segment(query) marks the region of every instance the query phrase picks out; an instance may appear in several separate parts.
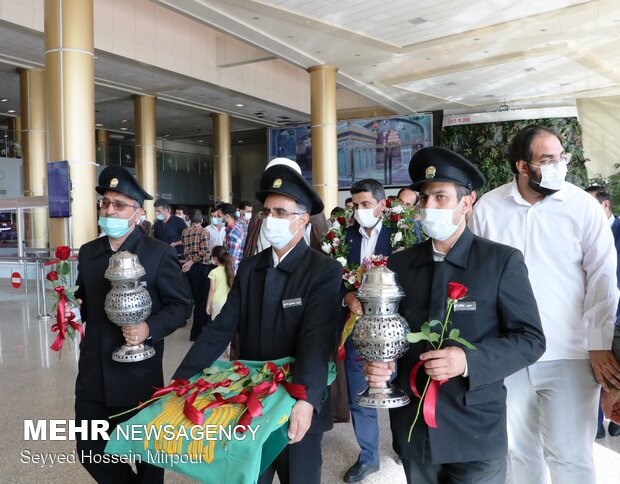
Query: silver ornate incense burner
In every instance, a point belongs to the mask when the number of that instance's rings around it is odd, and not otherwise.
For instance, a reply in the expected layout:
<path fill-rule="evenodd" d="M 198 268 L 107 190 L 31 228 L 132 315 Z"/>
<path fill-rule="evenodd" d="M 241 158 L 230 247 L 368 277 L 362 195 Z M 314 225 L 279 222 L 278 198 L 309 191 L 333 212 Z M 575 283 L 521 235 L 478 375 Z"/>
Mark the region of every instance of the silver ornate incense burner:
<path fill-rule="evenodd" d="M 140 278 L 146 274 L 144 267 L 140 264 L 137 256 L 127 251 L 122 251 L 114 254 L 110 257 L 109 266 L 104 275 L 111 283 L 112 287 L 105 300 L 104 307 L 108 318 L 114 323 L 122 327 L 135 325 L 146 320 L 151 311 L 152 301 L 148 291 L 140 285 Z M 146 360 L 154 355 L 155 351 L 151 344 L 145 342 L 139 345 L 133 345 L 125 344 L 115 350 L 112 355 L 113 360 L 119 362 L 134 362 Z"/>
<path fill-rule="evenodd" d="M 409 328 L 405 319 L 398 314 L 399 301 L 406 295 L 397 282 L 395 273 L 383 266 L 372 268 L 364 274 L 361 286 L 356 293 L 363 306 L 363 315 L 356 323 L 352 335 L 353 345 L 358 354 L 368 361 L 379 361 L 388 362 L 398 359 L 406 353 L 409 344 L 406 338 Z M 386 382 L 383 388 L 369 388 L 355 397 L 355 402 L 362 407 L 379 408 L 394 408 L 404 406 L 409 403 L 409 398 L 404 391 Z"/>

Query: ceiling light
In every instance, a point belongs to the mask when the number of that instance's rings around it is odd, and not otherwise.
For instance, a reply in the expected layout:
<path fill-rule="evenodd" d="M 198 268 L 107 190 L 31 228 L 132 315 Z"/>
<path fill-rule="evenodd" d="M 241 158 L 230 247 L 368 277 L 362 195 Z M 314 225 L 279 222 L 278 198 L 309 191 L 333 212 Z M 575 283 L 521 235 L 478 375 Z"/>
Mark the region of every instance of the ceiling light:
<path fill-rule="evenodd" d="M 120 130 L 125 131 L 126 131 L 129 129 L 125 127 L 121 127 Z"/>
<path fill-rule="evenodd" d="M 407 21 L 410 23 L 414 25 L 419 25 L 427 22 L 428 21 L 423 18 L 419 17 Z"/>
<path fill-rule="evenodd" d="M 9 108 L 8 113 L 14 113 L 17 112 L 13 109 L 10 109 Z"/>
<path fill-rule="evenodd" d="M 126 123 L 129 121 L 127 119 L 123 119 L 122 118 L 121 123 Z"/>
<path fill-rule="evenodd" d="M 166 138 L 170 136 L 170 134 L 165 134 L 164 137 L 166 137 Z"/>
<path fill-rule="evenodd" d="M 238 141 L 236 142 L 240 144 L 244 142 L 244 140 L 238 140 Z"/>
<path fill-rule="evenodd" d="M 362 55 L 358 53 L 354 55 L 356 56 L 357 57 L 361 56 Z"/>
<path fill-rule="evenodd" d="M 101 123 L 96 123 L 95 126 L 97 127 L 101 127 L 104 125 Z"/>
<path fill-rule="evenodd" d="M 542 28 L 544 29 L 540 29 L 540 32 L 545 32 L 548 30 L 546 29 Z"/>
<path fill-rule="evenodd" d="M 473 38 L 474 41 L 478 41 L 481 39 L 477 38 Z"/>
<path fill-rule="evenodd" d="M 203 143 L 205 141 L 202 139 L 197 140 L 199 143 Z"/>
<path fill-rule="evenodd" d="M 524 69 L 525 72 L 531 72 L 536 71 L 536 68 L 532 67 L 529 67 Z"/>
<path fill-rule="evenodd" d="M 8 100 L 8 98 L 2 98 L 1 100 L 0 98 L 0 102 L 7 102 Z"/>
<path fill-rule="evenodd" d="M 251 18 L 253 18 L 253 20 L 258 20 L 261 18 L 256 16 L 255 16 Z"/>
<path fill-rule="evenodd" d="M 286 36 L 290 39 L 292 39 L 296 37 L 292 35 L 291 35 Z"/>
<path fill-rule="evenodd" d="M 431 58 L 430 57 L 426 57 L 426 60 L 431 60 Z"/>
<path fill-rule="evenodd" d="M 453 86 L 457 85 L 457 83 L 452 81 L 451 81 L 447 83 L 446 82 L 446 86 Z"/>
<path fill-rule="evenodd" d="M 509 110 L 509 106 L 507 104 L 503 104 L 501 105 L 500 105 L 498 109 L 503 112 L 503 111 L 507 111 Z"/>
<path fill-rule="evenodd" d="M 317 54 L 322 54 L 322 51 L 318 50 L 314 52 Z"/>
<path fill-rule="evenodd" d="M 241 103 L 238 103 L 234 105 L 237 107 L 244 107 L 245 105 Z"/>

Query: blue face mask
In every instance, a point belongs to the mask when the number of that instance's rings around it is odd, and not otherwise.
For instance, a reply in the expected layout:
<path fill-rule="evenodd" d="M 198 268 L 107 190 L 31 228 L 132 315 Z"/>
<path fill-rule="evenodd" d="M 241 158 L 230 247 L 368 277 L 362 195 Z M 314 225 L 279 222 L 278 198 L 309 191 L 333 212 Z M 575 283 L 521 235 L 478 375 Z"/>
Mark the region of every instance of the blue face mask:
<path fill-rule="evenodd" d="M 136 210 L 129 219 L 115 218 L 106 217 L 100 216 L 98 220 L 98 224 L 106 235 L 111 238 L 116 239 L 120 238 L 124 236 L 129 232 L 130 228 L 129 222 L 133 216 L 138 211 Z"/>
<path fill-rule="evenodd" d="M 222 223 L 222 219 L 219 217 L 211 217 L 211 224 L 214 225 L 220 225 Z"/>
<path fill-rule="evenodd" d="M 165 217 L 165 215 L 163 214 L 158 214 L 157 213 L 156 218 L 159 221 L 163 221 Z"/>
<path fill-rule="evenodd" d="M 235 217 L 238 218 L 239 218 L 241 214 L 239 210 L 236 210 L 235 213 Z"/>

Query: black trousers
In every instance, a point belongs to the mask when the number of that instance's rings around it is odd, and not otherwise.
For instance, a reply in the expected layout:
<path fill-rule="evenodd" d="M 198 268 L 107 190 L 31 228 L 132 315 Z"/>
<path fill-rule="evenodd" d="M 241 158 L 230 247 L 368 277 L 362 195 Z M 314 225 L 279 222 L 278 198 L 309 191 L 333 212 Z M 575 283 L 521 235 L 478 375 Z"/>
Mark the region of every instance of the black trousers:
<path fill-rule="evenodd" d="M 187 273 L 188 280 L 194 301 L 193 322 L 190 334 L 190 339 L 195 340 L 200 334 L 202 330 L 211 320 L 210 316 L 206 313 L 206 307 L 210 285 L 210 281 L 208 275 L 213 266 L 199 263 L 194 263 Z"/>
<path fill-rule="evenodd" d="M 505 484 L 506 478 L 506 457 L 481 461 L 447 464 L 425 464 L 402 458 L 402 462 L 408 484 Z"/>
<path fill-rule="evenodd" d="M 321 448 L 322 432 L 309 434 L 308 432 L 301 441 L 295 444 L 289 445 L 282 451 L 274 461 L 259 477 L 257 484 L 271 484 L 276 472 L 281 484 L 320 484 L 321 480 L 321 469 L 322 463 Z"/>
<path fill-rule="evenodd" d="M 104 451 L 107 441 L 103 440 L 80 440 L 76 442 L 78 457 L 83 466 L 96 481 L 101 484 L 135 483 L 154 484 L 164 484 L 164 469 L 144 463 L 136 462 L 137 474 L 128 463 L 122 463 L 100 462 L 99 455 L 104 455 Z M 75 406 L 75 421 L 86 420 L 108 420 L 110 424 L 107 435 L 111 435 L 113 429 L 121 422 L 133 416 L 135 412 L 113 419 L 107 417 L 125 411 L 127 407 L 107 407 L 103 404 L 92 402 L 76 401 Z"/>

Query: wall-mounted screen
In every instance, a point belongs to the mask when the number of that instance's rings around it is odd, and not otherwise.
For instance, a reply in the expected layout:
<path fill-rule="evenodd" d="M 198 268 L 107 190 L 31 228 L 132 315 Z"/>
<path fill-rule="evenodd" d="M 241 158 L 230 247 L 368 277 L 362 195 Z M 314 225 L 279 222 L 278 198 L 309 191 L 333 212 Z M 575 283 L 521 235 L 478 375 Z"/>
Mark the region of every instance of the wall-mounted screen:
<path fill-rule="evenodd" d="M 70 204 L 70 184 L 69 167 L 67 161 L 59 161 L 55 162 L 51 162 L 47 164 L 48 178 L 48 192 L 49 218 L 57 218 L 68 217 L 71 215 Z"/>

